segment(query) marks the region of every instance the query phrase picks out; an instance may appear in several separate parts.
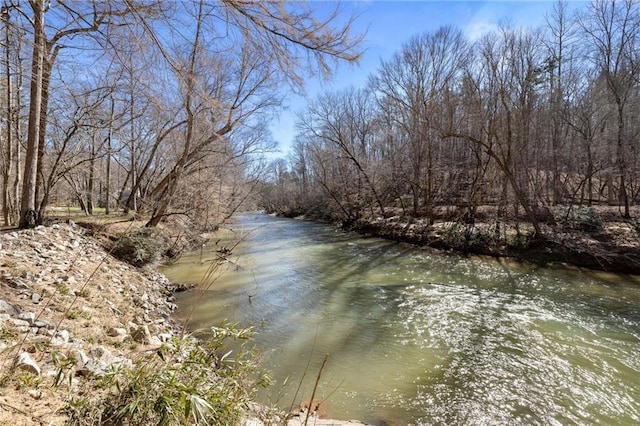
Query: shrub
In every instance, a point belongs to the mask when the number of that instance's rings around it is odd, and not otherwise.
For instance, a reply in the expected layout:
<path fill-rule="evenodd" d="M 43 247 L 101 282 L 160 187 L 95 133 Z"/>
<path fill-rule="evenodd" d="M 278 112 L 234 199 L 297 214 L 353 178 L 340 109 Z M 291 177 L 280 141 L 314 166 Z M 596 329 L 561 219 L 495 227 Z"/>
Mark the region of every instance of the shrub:
<path fill-rule="evenodd" d="M 135 363 L 134 368 L 114 372 L 105 376 L 98 384 L 106 392 L 96 399 L 77 398 L 70 401 L 66 410 L 70 416 L 68 424 L 77 426 L 105 424 L 144 425 L 148 424 L 165 425 L 228 425 L 239 424 L 243 414 L 252 401 L 256 373 L 255 354 L 242 345 L 234 358 L 231 351 L 223 351 L 222 341 L 229 337 L 235 340 L 249 339 L 251 329 L 214 328 L 213 336 L 204 340 L 186 339 L 176 339 L 154 352 L 148 353 Z M 265 382 L 258 380 L 258 384 Z"/>
<path fill-rule="evenodd" d="M 517 229 L 515 234 L 508 234 L 506 240 L 506 245 L 512 249 L 525 250 L 529 248 L 533 239 L 533 232 L 523 232 Z"/>
<path fill-rule="evenodd" d="M 163 252 L 163 248 L 166 244 L 165 240 L 162 235 L 161 231 L 155 228 L 151 228 L 143 227 L 136 231 L 124 235 L 115 242 L 111 251 L 114 256 L 131 264 L 139 267 L 154 262 L 159 259 L 160 254 Z"/>
<path fill-rule="evenodd" d="M 448 226 L 443 230 L 442 237 L 443 242 L 449 247 L 456 249 L 462 249 L 468 244 L 469 236 L 469 231 L 466 226 L 456 222 Z"/>
<path fill-rule="evenodd" d="M 554 216 L 557 223 L 561 225 L 564 229 L 595 233 L 603 230 L 603 221 L 596 211 L 590 207 L 564 207 L 557 207 L 554 211 Z"/>
<path fill-rule="evenodd" d="M 493 230 L 487 226 L 475 227 L 475 232 L 473 236 L 473 244 L 483 247 L 488 247 L 496 245 L 500 242 L 499 236 L 499 232 L 497 236 L 496 235 L 495 227 Z"/>

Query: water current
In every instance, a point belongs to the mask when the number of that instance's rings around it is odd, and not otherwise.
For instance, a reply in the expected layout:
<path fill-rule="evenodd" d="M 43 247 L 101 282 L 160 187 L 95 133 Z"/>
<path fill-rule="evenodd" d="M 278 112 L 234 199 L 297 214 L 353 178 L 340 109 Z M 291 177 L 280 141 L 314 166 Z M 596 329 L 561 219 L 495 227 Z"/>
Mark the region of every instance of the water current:
<path fill-rule="evenodd" d="M 286 409 L 296 400 L 309 398 L 324 356 L 330 354 L 315 395 L 325 399 L 328 417 L 360 420 L 373 425 L 603 424 L 610 425 L 640 425 L 640 278 L 587 271 L 566 267 L 546 267 L 480 257 L 467 257 L 340 231 L 328 226 L 252 213 L 237 215 L 231 230 L 222 233 L 222 242 L 186 256 L 164 271 L 172 281 L 200 284 L 220 246 L 232 247 L 229 238 L 242 237 L 225 267 L 208 278 L 205 292 L 190 291 L 179 295 L 179 316 L 190 314 L 192 330 L 228 322 L 256 326 L 255 342 L 262 355 L 262 366 L 271 372 L 276 383 L 261 397 Z"/>

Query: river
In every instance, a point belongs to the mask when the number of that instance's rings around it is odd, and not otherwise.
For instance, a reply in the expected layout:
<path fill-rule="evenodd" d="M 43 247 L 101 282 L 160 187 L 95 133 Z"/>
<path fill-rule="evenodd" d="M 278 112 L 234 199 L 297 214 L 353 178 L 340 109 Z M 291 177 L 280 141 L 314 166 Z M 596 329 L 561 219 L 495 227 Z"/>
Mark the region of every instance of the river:
<path fill-rule="evenodd" d="M 617 425 L 640 424 L 640 278 L 564 267 L 546 267 L 481 257 L 467 257 L 339 231 L 329 226 L 247 212 L 238 216 L 217 247 L 231 247 L 233 237 L 243 239 L 233 250 L 225 267 L 211 272 L 204 292 L 192 291 L 179 295 L 179 316 L 191 316 L 190 329 L 205 328 L 227 321 L 256 327 L 255 343 L 261 352 L 262 366 L 271 372 L 276 382 L 263 397 L 285 409 L 290 406 L 299 383 L 303 383 L 297 400 L 309 398 L 324 356 L 330 354 L 316 394 L 326 400 L 328 417 L 358 420 L 374 425 L 598 424 Z M 175 282 L 199 283 L 217 254 L 211 246 L 189 255 L 162 271 Z"/>

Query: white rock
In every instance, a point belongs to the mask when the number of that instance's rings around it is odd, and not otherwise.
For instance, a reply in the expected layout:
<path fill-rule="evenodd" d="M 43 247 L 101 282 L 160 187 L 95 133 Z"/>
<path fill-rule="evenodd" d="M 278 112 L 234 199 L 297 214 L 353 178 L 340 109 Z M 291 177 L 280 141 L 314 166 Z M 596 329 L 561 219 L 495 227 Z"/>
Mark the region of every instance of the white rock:
<path fill-rule="evenodd" d="M 134 341 L 139 343 L 146 344 L 150 344 L 151 334 L 148 327 L 146 325 L 142 325 L 142 326 L 138 328 L 131 333 Z"/>
<path fill-rule="evenodd" d="M 55 335 L 55 331 L 47 328 L 45 327 L 41 327 L 43 328 L 38 328 L 38 335 L 46 336 L 48 337 L 52 337 Z"/>
<path fill-rule="evenodd" d="M 125 328 L 111 327 L 106 331 L 107 335 L 111 337 L 124 336 L 128 335 L 127 334 L 127 330 Z"/>
<path fill-rule="evenodd" d="M 14 306 L 10 304 L 5 301 L 0 299 L 0 313 L 4 313 L 15 316 L 19 315 L 19 310 Z"/>
<path fill-rule="evenodd" d="M 27 371 L 33 374 L 40 375 L 41 370 L 37 363 L 35 362 L 27 352 L 22 352 L 17 355 L 16 360 L 16 367 L 22 370 Z"/>
<path fill-rule="evenodd" d="M 158 337 L 162 342 L 166 342 L 170 341 L 173 337 L 174 336 L 170 333 L 160 333 L 158 336 Z"/>
<path fill-rule="evenodd" d="M 34 399 L 38 400 L 41 399 L 42 395 L 42 392 L 39 390 L 35 389 L 31 389 L 27 391 L 27 394 Z"/>
<path fill-rule="evenodd" d="M 39 328 L 46 328 L 51 330 L 55 328 L 55 326 L 51 323 L 47 321 L 41 320 L 36 320 L 33 325 Z"/>
<path fill-rule="evenodd" d="M 83 366 L 89 363 L 90 359 L 88 355 L 83 351 L 83 350 L 79 349 L 75 351 L 74 351 L 73 355 L 76 362 L 76 366 Z"/>
<path fill-rule="evenodd" d="M 57 347 L 65 345 L 68 342 L 66 342 L 62 339 L 56 336 L 55 336 L 51 338 L 50 342 L 51 346 L 53 346 Z M 44 329 L 39 329 L 39 334 L 41 330 L 43 330 Z"/>
<path fill-rule="evenodd" d="M 68 330 L 64 329 L 61 330 L 60 330 L 56 333 L 56 337 L 60 338 L 64 343 L 65 343 L 69 342 L 71 335 L 71 334 Z"/>
<path fill-rule="evenodd" d="M 150 336 L 149 339 L 148 344 L 152 346 L 162 346 L 162 342 L 163 343 L 159 337 L 155 336 Z"/>
<path fill-rule="evenodd" d="M 98 346 L 90 350 L 91 357 L 92 356 L 98 358 L 100 358 L 104 356 L 110 356 L 110 351 L 103 346 Z"/>
<path fill-rule="evenodd" d="M 29 325 L 33 325 L 35 321 L 36 317 L 35 313 L 31 312 L 23 312 L 18 315 L 18 319 L 25 321 L 29 323 Z"/>
<path fill-rule="evenodd" d="M 9 323 L 16 327 L 22 328 L 20 327 L 26 327 L 28 328 L 31 324 L 27 321 L 15 318 L 10 318 L 9 321 Z"/>

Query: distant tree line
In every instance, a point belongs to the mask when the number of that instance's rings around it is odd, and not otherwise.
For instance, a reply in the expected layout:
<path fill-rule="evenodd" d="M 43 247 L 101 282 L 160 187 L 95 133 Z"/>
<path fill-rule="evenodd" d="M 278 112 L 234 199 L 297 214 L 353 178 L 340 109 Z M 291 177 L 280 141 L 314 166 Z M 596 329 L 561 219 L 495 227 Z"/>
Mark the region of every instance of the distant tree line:
<path fill-rule="evenodd" d="M 556 3 L 546 17 L 546 25 L 537 29 L 504 26 L 475 40 L 468 40 L 461 31 L 450 26 L 412 37 L 395 55 L 382 61 L 365 86 L 321 94 L 299 114 L 294 149 L 286 160 L 277 160 L 271 165 L 270 180 L 264 184 L 261 205 L 269 211 L 293 215 L 308 213 L 349 223 L 365 216 L 407 215 L 435 220 L 445 206 L 458 212 L 458 217 L 473 220 L 479 206 L 494 206 L 499 216 L 524 217 L 538 233 L 552 206 L 606 204 L 619 206 L 622 217 L 630 217 L 630 207 L 640 201 L 640 13 L 638 1 L 596 0 L 579 12 L 571 15 L 565 2 Z"/>
<path fill-rule="evenodd" d="M 151 227 L 170 215 L 181 214 L 206 227 L 234 211 L 256 186 L 264 168 L 260 154 L 274 147 L 266 128 L 281 100 L 282 87 L 301 88 L 305 76 L 315 73 L 329 75 L 333 61 L 357 61 L 360 37 L 351 32 L 352 19 L 341 14 L 342 6 L 336 2 L 326 6 L 321 17 L 307 5 L 298 2 L 213 0 L 2 0 L 0 12 L 0 183 L 3 226 L 28 226 L 32 220 L 41 223 L 51 205 L 77 205 L 89 215 L 99 206 L 108 214 L 114 209 L 145 213 Z"/>

